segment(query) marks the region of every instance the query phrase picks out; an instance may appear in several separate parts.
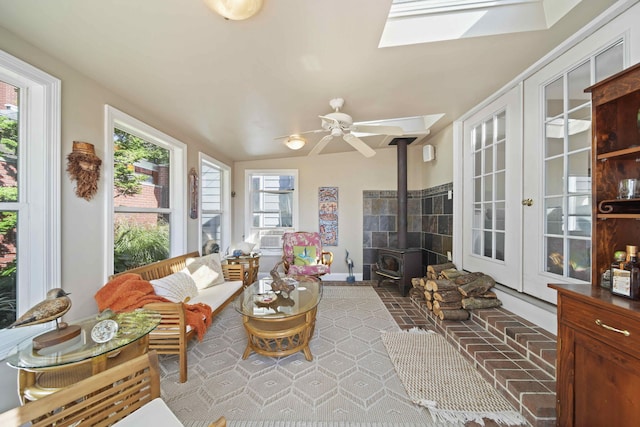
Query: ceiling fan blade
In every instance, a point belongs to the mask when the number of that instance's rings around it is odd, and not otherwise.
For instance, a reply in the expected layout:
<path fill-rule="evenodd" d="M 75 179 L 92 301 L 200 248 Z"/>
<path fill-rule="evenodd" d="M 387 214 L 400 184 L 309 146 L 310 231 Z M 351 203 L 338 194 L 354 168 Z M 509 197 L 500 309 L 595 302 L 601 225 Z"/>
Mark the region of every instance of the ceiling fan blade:
<path fill-rule="evenodd" d="M 315 130 L 307 131 L 299 133 L 296 135 L 300 135 L 311 134 L 327 132 L 325 129 L 317 129 Z"/>
<path fill-rule="evenodd" d="M 373 157 L 376 153 L 375 151 L 360 139 L 355 136 L 351 134 L 343 134 L 343 139 L 363 155 L 366 157 Z"/>
<path fill-rule="evenodd" d="M 401 127 L 397 126 L 371 125 L 362 125 L 354 124 L 351 128 L 352 132 L 366 133 L 382 135 L 399 136 L 404 135 L 404 131 Z"/>
<path fill-rule="evenodd" d="M 333 135 L 326 135 L 317 143 L 309 153 L 308 155 L 310 156 L 319 154 L 324 147 L 333 139 Z"/>
<path fill-rule="evenodd" d="M 284 139 L 289 138 L 295 135 L 299 136 L 307 134 L 315 133 L 319 133 L 326 132 L 326 130 L 322 129 L 318 129 L 316 130 L 308 131 L 296 133 L 275 137 L 274 140 Z"/>

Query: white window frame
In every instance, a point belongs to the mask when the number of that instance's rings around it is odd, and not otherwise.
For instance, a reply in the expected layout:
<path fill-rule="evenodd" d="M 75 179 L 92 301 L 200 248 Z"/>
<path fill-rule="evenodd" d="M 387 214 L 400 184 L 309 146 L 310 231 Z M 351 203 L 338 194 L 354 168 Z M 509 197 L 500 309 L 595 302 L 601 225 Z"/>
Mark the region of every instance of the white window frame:
<path fill-rule="evenodd" d="M 253 176 L 258 175 L 265 176 L 270 175 L 274 176 L 281 175 L 290 175 L 294 177 L 294 185 L 292 201 L 293 205 L 292 210 L 292 227 L 273 228 L 276 230 L 281 230 L 283 234 L 289 231 L 295 231 L 298 229 L 299 203 L 299 191 L 298 193 L 299 183 L 298 169 L 265 169 L 255 170 L 247 169 L 245 172 L 245 225 L 244 239 L 253 233 L 252 218 L 253 212 L 251 208 L 252 192 L 251 182 Z M 282 245 L 277 249 L 264 248 L 260 244 L 260 252 L 264 255 L 273 255 L 282 256 Z"/>
<path fill-rule="evenodd" d="M 199 227 L 199 248 L 202 248 L 205 243 L 202 239 L 202 216 L 203 212 L 202 205 L 202 190 L 204 185 L 203 178 L 203 166 L 206 162 L 211 166 L 218 168 L 221 173 L 221 210 L 215 212 L 221 216 L 221 240 L 218 244 L 222 254 L 231 244 L 231 183 L 231 168 L 227 165 L 201 152 L 199 154 L 199 173 L 200 181 L 198 199 L 199 200 L 198 207 L 199 211 L 198 215 Z"/>
<path fill-rule="evenodd" d="M 0 79 L 20 89 L 20 123 L 19 172 L 20 199 L 18 203 L 0 203 L 0 210 L 15 210 L 18 204 L 19 219 L 18 226 L 19 252 L 17 270 L 17 315 L 23 313 L 36 303 L 44 299 L 48 290 L 61 286 L 61 227 L 60 222 L 61 176 L 61 84 L 60 80 L 0 50 Z M 0 358 L 4 357 L 9 350 L 22 340 L 51 325 L 46 325 L 0 331 Z"/>
<path fill-rule="evenodd" d="M 113 198 L 114 177 L 113 164 L 114 154 L 113 149 L 114 145 L 113 137 L 115 128 L 119 129 L 155 144 L 170 151 L 170 204 L 169 208 L 152 211 L 170 215 L 170 257 L 186 253 L 187 225 L 186 221 L 187 191 L 187 166 L 186 162 L 187 152 L 186 144 L 109 105 L 105 105 L 105 166 L 105 181 L 108 185 L 109 191 L 105 191 L 106 220 L 105 227 L 105 240 L 107 248 L 104 267 L 105 280 L 114 272 L 114 212 L 126 212 L 127 208 L 115 208 Z M 136 208 L 135 212 L 140 212 L 141 208 Z"/>

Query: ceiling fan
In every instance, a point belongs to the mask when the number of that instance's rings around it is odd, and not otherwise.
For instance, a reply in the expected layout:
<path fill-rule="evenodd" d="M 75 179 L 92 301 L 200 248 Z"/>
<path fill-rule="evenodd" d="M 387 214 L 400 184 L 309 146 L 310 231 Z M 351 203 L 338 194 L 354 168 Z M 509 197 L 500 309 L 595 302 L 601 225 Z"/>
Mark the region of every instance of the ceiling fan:
<path fill-rule="evenodd" d="M 340 98 L 330 99 L 329 104 L 334 111 L 328 114 L 319 116 L 322 120 L 321 125 L 322 129 L 308 131 L 297 134 L 298 136 L 311 133 L 316 133 L 329 132 L 329 134 L 324 136 L 313 148 L 308 155 L 318 155 L 334 137 L 340 137 L 367 158 L 375 155 L 375 151 L 359 138 L 353 134 L 353 132 L 382 135 L 400 136 L 404 134 L 404 130 L 398 126 L 386 126 L 376 125 L 354 124 L 352 117 L 349 115 L 340 111 L 344 104 L 344 99 Z M 288 138 L 290 136 L 284 136 L 275 139 Z"/>

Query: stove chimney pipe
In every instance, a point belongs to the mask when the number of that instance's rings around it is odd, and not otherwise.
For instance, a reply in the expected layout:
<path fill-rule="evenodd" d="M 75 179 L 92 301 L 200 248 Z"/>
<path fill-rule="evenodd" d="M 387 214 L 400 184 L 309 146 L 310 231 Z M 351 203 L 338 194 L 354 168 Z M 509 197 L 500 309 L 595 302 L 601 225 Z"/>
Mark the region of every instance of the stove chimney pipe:
<path fill-rule="evenodd" d="M 398 200 L 397 226 L 398 249 L 407 249 L 408 246 L 407 241 L 408 219 L 407 207 L 408 201 L 407 178 L 407 146 L 417 138 L 413 137 L 409 138 L 394 138 L 389 145 L 397 145 L 397 182 L 398 188 L 397 192 Z"/>

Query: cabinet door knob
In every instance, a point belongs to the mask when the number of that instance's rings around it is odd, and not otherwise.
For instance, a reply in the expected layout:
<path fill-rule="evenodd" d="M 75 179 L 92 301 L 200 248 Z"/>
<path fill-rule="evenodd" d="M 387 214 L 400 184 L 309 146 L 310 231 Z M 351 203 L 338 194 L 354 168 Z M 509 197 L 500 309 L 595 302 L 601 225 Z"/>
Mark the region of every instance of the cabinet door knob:
<path fill-rule="evenodd" d="M 612 327 L 603 323 L 600 319 L 596 319 L 595 322 L 597 325 L 602 327 L 608 330 L 622 334 L 627 337 L 630 336 L 630 332 L 627 330 L 623 330 Z"/>
<path fill-rule="evenodd" d="M 533 204 L 533 199 L 529 198 L 522 200 L 522 205 L 527 206 L 532 206 Z"/>

